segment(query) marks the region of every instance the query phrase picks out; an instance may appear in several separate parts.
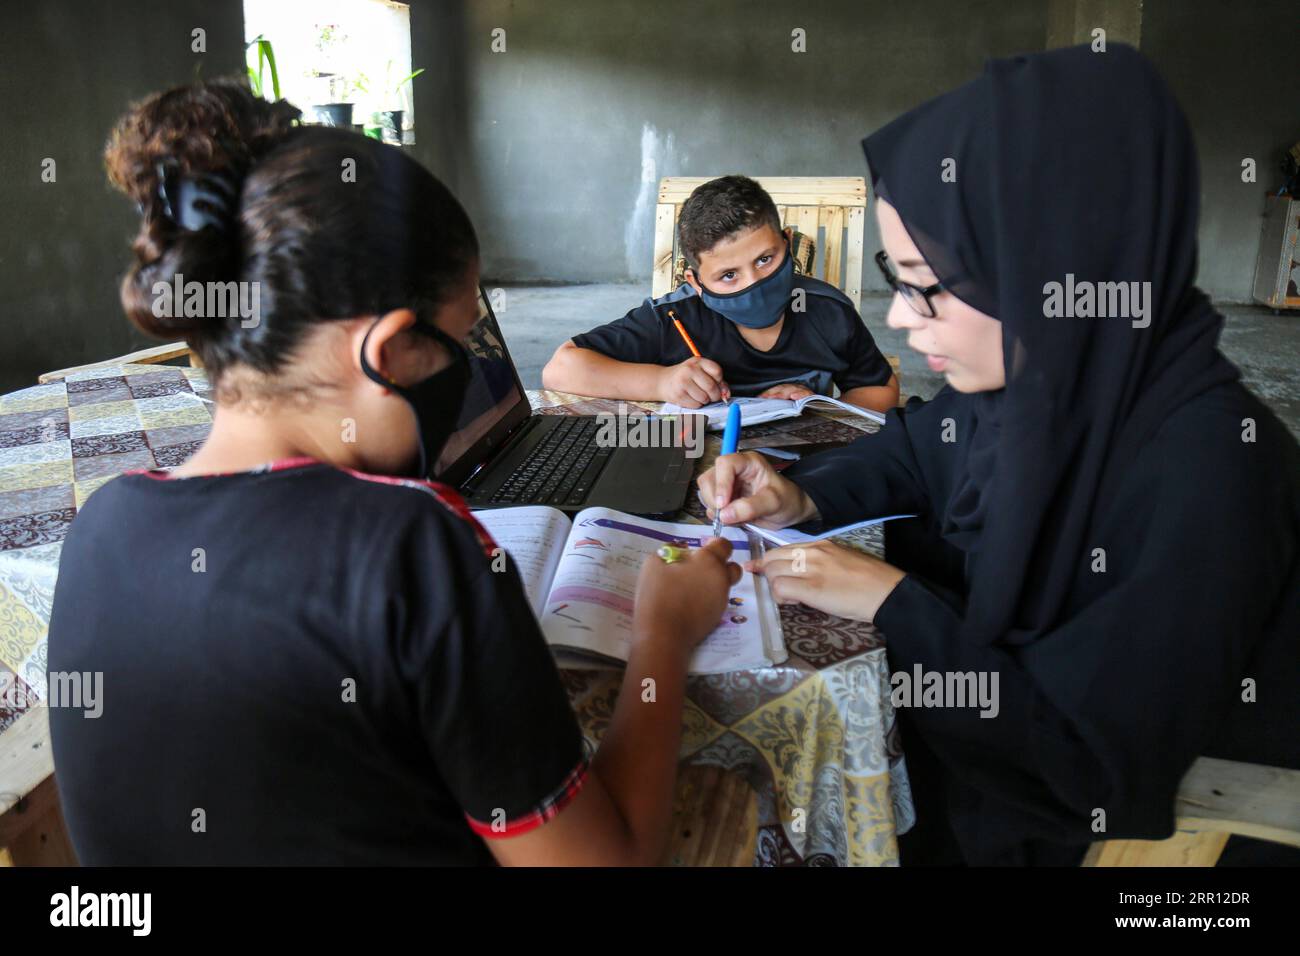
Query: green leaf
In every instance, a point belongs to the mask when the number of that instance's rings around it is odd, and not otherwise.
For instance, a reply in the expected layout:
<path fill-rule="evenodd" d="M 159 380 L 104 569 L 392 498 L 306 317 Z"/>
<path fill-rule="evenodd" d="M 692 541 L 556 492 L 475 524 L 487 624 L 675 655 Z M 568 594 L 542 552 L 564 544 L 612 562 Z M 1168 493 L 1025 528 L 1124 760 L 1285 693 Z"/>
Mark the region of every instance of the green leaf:
<path fill-rule="evenodd" d="M 425 72 L 425 68 L 421 68 L 414 71 L 394 85 L 393 92 L 398 92 L 406 84 L 410 82 L 424 72 Z"/>
<path fill-rule="evenodd" d="M 278 72 L 271 42 L 268 40 L 263 41 L 265 52 L 271 75 L 272 85 L 274 96 L 277 101 L 282 98 L 278 76 Z"/>

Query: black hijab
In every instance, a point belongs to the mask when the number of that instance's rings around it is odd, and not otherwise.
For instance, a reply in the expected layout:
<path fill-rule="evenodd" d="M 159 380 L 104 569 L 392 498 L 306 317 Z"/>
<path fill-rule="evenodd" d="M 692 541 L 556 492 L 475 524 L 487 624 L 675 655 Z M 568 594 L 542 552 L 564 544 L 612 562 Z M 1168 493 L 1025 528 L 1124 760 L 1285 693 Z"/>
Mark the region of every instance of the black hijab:
<path fill-rule="evenodd" d="M 1074 578 L 1093 559 L 1088 535 L 1094 508 L 1147 437 L 1176 409 L 1205 390 L 1237 378 L 1237 371 L 1216 349 L 1222 320 L 1194 284 L 1199 186 L 1194 149 L 1184 115 L 1148 61 L 1128 46 L 1112 45 L 1102 54 L 1085 46 L 993 61 L 978 79 L 918 107 L 863 140 L 876 194 L 893 205 L 928 264 L 956 297 L 1002 322 L 1006 388 L 972 396 L 975 425 L 967 436 L 966 473 L 941 513 L 944 536 L 971 555 L 966 633 L 977 641 L 1027 644 L 1057 624 Z M 1125 317 L 1046 317 L 1046 283 L 1067 283 L 1067 273 L 1078 282 L 1150 282 L 1146 328 Z M 955 160 L 956 182 L 943 182 L 944 160 Z"/>

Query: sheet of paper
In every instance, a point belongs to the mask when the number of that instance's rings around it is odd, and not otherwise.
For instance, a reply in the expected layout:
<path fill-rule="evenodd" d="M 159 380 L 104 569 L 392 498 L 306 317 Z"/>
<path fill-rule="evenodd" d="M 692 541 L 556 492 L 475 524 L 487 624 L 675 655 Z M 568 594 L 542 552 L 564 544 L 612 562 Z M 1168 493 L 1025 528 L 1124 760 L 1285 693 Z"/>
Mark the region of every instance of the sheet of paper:
<path fill-rule="evenodd" d="M 755 397 L 736 397 L 732 402 L 741 406 L 742 426 L 757 424 L 782 418 L 798 416 L 799 410 L 794 402 L 781 399 L 763 399 Z M 701 414 L 708 416 L 708 430 L 724 429 L 729 407 L 727 403 L 720 402 L 703 406 L 697 409 L 686 409 L 671 403 L 666 403 L 661 410 L 660 415 Z"/>
<path fill-rule="evenodd" d="M 769 529 L 750 524 L 744 525 L 745 528 L 763 537 L 773 544 L 779 546 L 812 542 L 846 534 L 858 529 L 898 519 L 917 517 L 912 514 L 900 514 L 870 519 L 826 531 L 816 535 L 810 535 L 791 528 L 779 529 Z"/>
<path fill-rule="evenodd" d="M 734 397 L 732 402 L 741 406 L 742 427 L 799 416 L 807 406 L 834 408 L 867 418 L 881 424 L 885 423 L 885 417 L 879 413 L 850 404 L 830 396 L 814 395 L 795 401 L 749 397 Z M 728 412 L 728 404 L 720 402 L 703 406 L 697 409 L 686 409 L 671 403 L 665 403 L 660 415 L 702 414 L 708 417 L 708 430 L 715 431 L 724 428 Z"/>
<path fill-rule="evenodd" d="M 794 403 L 801 413 L 807 406 L 822 407 L 831 407 L 867 418 L 880 424 L 884 424 L 886 420 L 885 416 L 877 412 L 854 405 L 833 397 L 821 395 L 815 395 L 803 398 Z"/>
<path fill-rule="evenodd" d="M 609 509 L 591 508 L 578 514 L 561 557 L 542 619 L 542 630 L 551 644 L 580 648 L 626 661 L 630 653 L 632 636 L 632 613 L 637 579 L 643 562 L 664 543 L 680 539 L 697 548 L 709 534 L 708 526 L 658 522 L 626 515 Z M 730 592 L 727 607 L 712 634 L 698 647 L 691 664 L 692 673 L 713 673 L 767 665 L 772 657 L 765 632 L 772 627 L 771 614 L 764 614 L 753 576 L 747 572 Z M 744 561 L 749 552 L 750 538 L 742 529 L 728 528 L 723 531 L 733 544 L 735 561 Z"/>
<path fill-rule="evenodd" d="M 570 520 L 559 510 L 544 506 L 523 506 L 511 508 L 475 511 L 475 518 L 486 528 L 498 545 L 505 549 L 520 573 L 529 601 L 539 618 L 542 614 L 545 600 L 571 526 Z"/>

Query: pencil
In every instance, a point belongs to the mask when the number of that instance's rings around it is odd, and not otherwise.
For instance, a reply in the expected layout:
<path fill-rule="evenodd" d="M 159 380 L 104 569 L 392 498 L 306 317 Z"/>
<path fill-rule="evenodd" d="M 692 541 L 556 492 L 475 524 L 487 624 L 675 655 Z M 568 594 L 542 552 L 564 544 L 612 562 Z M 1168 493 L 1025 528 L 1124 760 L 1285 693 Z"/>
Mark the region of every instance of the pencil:
<path fill-rule="evenodd" d="M 667 312 L 668 317 L 671 318 L 678 332 L 690 350 L 694 357 L 698 358 L 702 356 L 689 334 L 682 323 L 677 317 L 671 308 Z"/>
<path fill-rule="evenodd" d="M 694 357 L 699 358 L 703 357 L 682 323 L 677 317 L 673 309 L 669 309 L 666 314 L 673 322 L 677 330 Z M 730 403 L 730 391 L 723 382 L 724 389 L 723 394 L 724 400 Z"/>

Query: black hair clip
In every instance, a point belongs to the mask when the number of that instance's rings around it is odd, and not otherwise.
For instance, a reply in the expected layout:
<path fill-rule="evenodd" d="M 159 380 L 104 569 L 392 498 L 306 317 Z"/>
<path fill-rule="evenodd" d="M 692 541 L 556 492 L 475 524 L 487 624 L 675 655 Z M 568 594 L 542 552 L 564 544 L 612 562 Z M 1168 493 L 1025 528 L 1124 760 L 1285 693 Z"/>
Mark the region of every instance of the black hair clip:
<path fill-rule="evenodd" d="M 209 226 L 217 228 L 220 232 L 227 233 L 232 231 L 239 191 L 238 184 L 230 174 L 219 172 L 206 173 L 195 178 L 182 177 L 175 162 L 163 161 L 156 165 L 159 182 L 158 193 L 163 205 L 163 214 L 183 229 L 196 232 Z"/>

